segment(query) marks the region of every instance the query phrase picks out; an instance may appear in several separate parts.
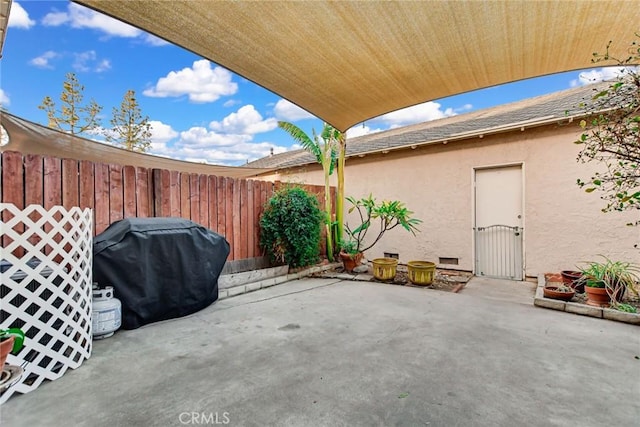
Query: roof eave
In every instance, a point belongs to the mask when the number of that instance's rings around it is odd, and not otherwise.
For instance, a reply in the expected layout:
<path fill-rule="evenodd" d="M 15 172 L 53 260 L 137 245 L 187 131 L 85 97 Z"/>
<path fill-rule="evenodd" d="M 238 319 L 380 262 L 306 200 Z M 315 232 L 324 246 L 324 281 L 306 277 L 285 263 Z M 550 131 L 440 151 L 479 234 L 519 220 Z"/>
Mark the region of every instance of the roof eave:
<path fill-rule="evenodd" d="M 528 129 L 556 124 L 557 125 L 572 123 L 576 119 L 585 117 L 586 113 L 581 113 L 558 118 L 560 117 L 550 116 L 540 119 L 514 123 L 507 125 L 473 131 L 468 133 L 453 135 L 443 138 L 393 147 L 388 147 L 346 155 L 346 158 L 360 158 L 371 155 L 380 154 L 386 154 L 406 150 L 414 150 L 420 147 L 441 144 L 445 145 L 451 142 L 456 142 L 480 138 L 487 136 L 511 132 L 519 130 L 524 131 Z M 276 167 L 271 173 L 289 169 L 298 168 L 312 164 L 315 162 L 307 162 L 291 166 Z"/>

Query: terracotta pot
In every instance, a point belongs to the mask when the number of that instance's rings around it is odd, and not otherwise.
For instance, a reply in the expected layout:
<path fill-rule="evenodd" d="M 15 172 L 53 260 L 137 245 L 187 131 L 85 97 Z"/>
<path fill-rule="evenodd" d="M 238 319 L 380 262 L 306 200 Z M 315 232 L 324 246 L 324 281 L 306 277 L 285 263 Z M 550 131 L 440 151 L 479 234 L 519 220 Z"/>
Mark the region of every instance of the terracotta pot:
<path fill-rule="evenodd" d="M 567 301 L 571 300 L 575 294 L 575 291 L 573 290 L 569 292 L 561 292 L 557 290 L 559 288 L 552 286 L 543 288 L 544 293 L 544 297 L 549 298 Z"/>
<path fill-rule="evenodd" d="M 562 281 L 569 286 L 570 286 L 580 293 L 584 293 L 585 280 L 581 272 L 579 271 L 563 270 L 565 271 L 561 271 Z"/>
<path fill-rule="evenodd" d="M 579 271 L 563 270 L 561 273 L 562 279 L 564 284 L 570 285 L 576 280 L 581 278 L 583 274 Z"/>
<path fill-rule="evenodd" d="M 343 263 L 344 269 L 348 272 L 352 272 L 354 268 L 360 265 L 364 253 L 360 252 L 354 255 L 348 254 L 342 251 L 339 254 L 339 255 Z"/>
<path fill-rule="evenodd" d="M 10 336 L 9 338 L 2 341 L 0 341 L 0 368 L 3 368 L 6 361 L 6 359 L 8 355 L 11 351 L 13 347 L 15 337 L 14 336 Z"/>
<path fill-rule="evenodd" d="M 593 306 L 605 308 L 610 306 L 610 298 L 607 292 L 606 288 L 602 288 L 589 286 L 585 286 L 585 290 L 587 297 L 587 304 Z"/>

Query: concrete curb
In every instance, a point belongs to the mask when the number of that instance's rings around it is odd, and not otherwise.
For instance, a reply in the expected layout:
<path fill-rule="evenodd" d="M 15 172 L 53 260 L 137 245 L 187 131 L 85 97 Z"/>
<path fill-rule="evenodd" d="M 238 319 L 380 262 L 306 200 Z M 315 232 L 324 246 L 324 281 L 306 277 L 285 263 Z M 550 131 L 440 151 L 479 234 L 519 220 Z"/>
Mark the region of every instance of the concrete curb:
<path fill-rule="evenodd" d="M 540 307 L 545 308 L 598 318 L 602 318 L 636 325 L 640 325 L 640 314 L 636 313 L 628 313 L 606 308 L 600 308 L 572 302 L 565 302 L 560 300 L 556 300 L 544 297 L 545 276 L 542 274 L 538 276 L 538 283 L 534 299 L 534 305 Z"/>
<path fill-rule="evenodd" d="M 315 273 L 335 268 L 342 264 L 338 263 L 332 263 L 323 265 L 315 266 L 296 272 L 265 279 L 254 282 L 219 290 L 218 300 L 222 300 L 231 297 L 244 294 L 277 285 L 279 284 L 309 276 Z"/>
<path fill-rule="evenodd" d="M 368 273 L 329 273 L 322 276 L 324 278 L 334 278 L 342 280 L 356 281 L 367 282 L 380 283 L 385 284 L 385 282 L 378 281 L 374 281 L 373 275 Z M 453 288 L 450 292 L 453 293 L 460 293 L 466 286 L 470 279 L 470 278 L 465 281 L 460 283 Z M 429 286 L 418 285 L 408 282 L 401 286 L 418 288 L 423 289 L 429 289 Z"/>

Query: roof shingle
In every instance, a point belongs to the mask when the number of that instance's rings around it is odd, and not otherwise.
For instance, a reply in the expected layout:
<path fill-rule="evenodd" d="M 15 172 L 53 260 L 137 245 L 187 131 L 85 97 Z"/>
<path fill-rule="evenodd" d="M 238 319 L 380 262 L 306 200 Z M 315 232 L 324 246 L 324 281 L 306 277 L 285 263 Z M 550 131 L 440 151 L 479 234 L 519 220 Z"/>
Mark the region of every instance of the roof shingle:
<path fill-rule="evenodd" d="M 568 117 L 582 113 L 584 109 L 579 107 L 581 103 L 589 102 L 595 91 L 603 86 L 599 84 L 579 87 L 463 114 L 348 139 L 347 146 L 347 156 L 376 152 L 444 140 L 450 138 L 462 139 L 498 129 L 518 125 L 525 125 L 540 121 L 556 120 L 561 121 Z M 315 163 L 316 159 L 303 148 L 262 158 L 249 163 L 244 166 L 256 168 L 272 168 L 281 169 Z"/>

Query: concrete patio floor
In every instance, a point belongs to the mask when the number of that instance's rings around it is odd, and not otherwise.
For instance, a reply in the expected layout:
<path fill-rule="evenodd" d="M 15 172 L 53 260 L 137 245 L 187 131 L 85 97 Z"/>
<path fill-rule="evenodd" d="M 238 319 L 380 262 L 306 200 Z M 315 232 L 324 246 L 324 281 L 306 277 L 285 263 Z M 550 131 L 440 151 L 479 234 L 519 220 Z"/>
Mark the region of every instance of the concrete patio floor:
<path fill-rule="evenodd" d="M 533 284 L 474 278 L 460 294 L 389 285 L 324 279 L 303 279 L 221 301 L 192 316 L 117 333 L 114 337 L 94 342 L 93 356 L 80 367 L 26 395 L 15 395 L 0 408 L 2 426 L 166 426 L 228 424 L 242 426 L 513 426 L 517 425 L 572 426 L 637 425 L 640 415 L 640 335 L 636 326 L 533 307 Z"/>

